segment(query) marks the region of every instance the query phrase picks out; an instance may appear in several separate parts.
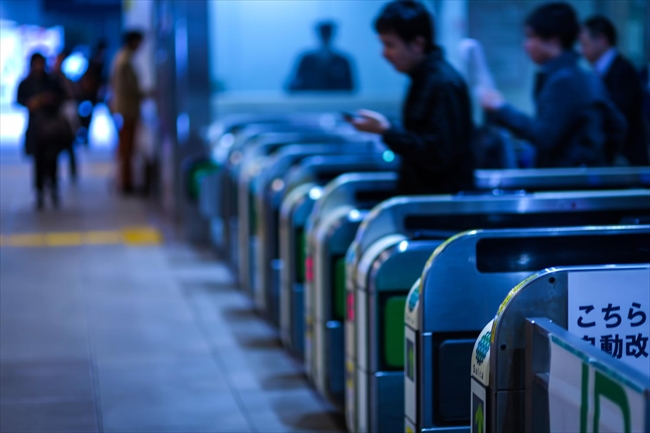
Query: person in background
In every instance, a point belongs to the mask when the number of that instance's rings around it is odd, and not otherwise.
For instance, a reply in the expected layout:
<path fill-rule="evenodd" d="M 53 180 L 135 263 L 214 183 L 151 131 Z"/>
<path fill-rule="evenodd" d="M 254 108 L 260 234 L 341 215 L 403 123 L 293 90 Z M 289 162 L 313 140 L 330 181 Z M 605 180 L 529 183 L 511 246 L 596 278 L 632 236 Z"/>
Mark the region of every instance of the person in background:
<path fill-rule="evenodd" d="M 69 123 L 72 131 L 76 131 L 79 123 L 78 120 L 77 105 L 75 99 L 75 95 L 74 86 L 72 82 L 65 74 L 62 69 L 62 65 L 64 61 L 70 54 L 67 50 L 62 50 L 56 57 L 52 66 L 51 74 L 59 83 L 65 94 L 65 99 L 61 107 L 62 113 Z M 74 144 L 74 138 L 63 148 L 69 155 L 69 164 L 70 178 L 74 184 L 77 179 L 77 165 Z"/>
<path fill-rule="evenodd" d="M 644 114 L 646 126 L 646 138 L 647 142 L 646 145 L 650 151 L 650 61 L 645 66 L 641 71 L 640 75 L 643 87 L 644 103 Z"/>
<path fill-rule="evenodd" d="M 646 143 L 643 115 L 643 88 L 638 72 L 630 61 L 617 51 L 617 29 L 607 17 L 600 15 L 595 15 L 584 22 L 580 38 L 582 54 L 593 67 L 595 72 L 602 80 L 613 102 L 625 117 L 628 125 L 628 130 L 624 144 L 619 151 L 631 165 L 638 166 L 649 165 L 648 149 Z M 616 149 L 610 149 L 609 160 L 614 161 L 616 154 Z"/>
<path fill-rule="evenodd" d="M 76 98 L 84 108 L 83 112 L 79 115 L 79 119 L 82 133 L 78 135 L 84 145 L 89 146 L 89 130 L 95 105 L 104 98 L 103 92 L 106 82 L 104 74 L 106 50 L 107 46 L 104 40 L 100 39 L 94 48 L 89 60 L 88 65 L 86 70 L 77 83 L 77 89 Z"/>
<path fill-rule="evenodd" d="M 473 131 L 472 112 L 468 88 L 462 76 L 445 59 L 442 49 L 435 44 L 434 27 L 432 17 L 422 3 L 410 0 L 392 2 L 386 5 L 376 20 L 374 25 L 383 46 L 383 56 L 399 72 L 409 76 L 411 83 L 403 108 L 403 125 L 392 124 L 381 114 L 363 109 L 350 122 L 357 130 L 381 135 L 383 141 L 393 152 L 401 157 L 398 185 L 399 193 L 403 195 L 450 193 L 473 189 L 474 160 L 471 143 Z"/>
<path fill-rule="evenodd" d="M 580 68 L 578 64 L 579 56 L 573 49 L 581 29 L 575 10 L 567 3 L 555 2 L 539 6 L 525 20 L 525 49 L 533 62 L 540 66 L 536 79 L 534 93 L 536 116 L 531 117 L 506 104 L 501 94 L 495 91 L 485 93 L 481 98 L 481 104 L 490 114 L 492 120 L 510 130 L 521 138 L 529 141 L 537 150 L 536 166 L 541 167 L 559 167 L 602 166 L 607 165 L 606 148 L 616 147 L 624 140 L 626 131 L 625 117 L 613 106 L 600 79 L 593 73 Z"/>
<path fill-rule="evenodd" d="M 37 209 L 41 210 L 44 206 L 45 186 L 49 186 L 52 202 L 55 207 L 59 207 L 59 197 L 57 179 L 57 158 L 60 151 L 72 137 L 72 133 L 65 119 L 61 118 L 59 111 L 62 103 L 65 98 L 65 92 L 58 80 L 48 74 L 45 68 L 45 57 L 39 53 L 31 55 L 29 75 L 19 85 L 17 95 L 17 102 L 29 109 L 28 124 L 25 136 L 25 153 L 33 156 L 35 184 L 37 195 Z"/>
<path fill-rule="evenodd" d="M 136 31 L 129 31 L 124 36 L 124 43 L 122 48 L 116 55 L 111 70 L 111 77 L 112 97 L 111 106 L 113 114 L 118 114 L 121 118 L 121 124 L 119 134 L 118 157 L 120 186 L 123 194 L 128 195 L 135 193 L 132 162 L 135 151 L 136 130 L 140 117 L 140 106 L 142 101 L 146 96 L 140 89 L 138 77 L 132 63 L 133 57 L 141 45 L 144 37 L 143 33 Z"/>
<path fill-rule="evenodd" d="M 304 54 L 299 59 L 295 74 L 288 86 L 289 92 L 310 91 L 345 91 L 350 92 L 354 90 L 351 61 L 347 56 L 334 50 L 332 41 L 336 30 L 336 24 L 332 22 L 319 22 L 316 28 L 321 44 L 318 49 Z"/>
<path fill-rule="evenodd" d="M 95 102 L 102 100 L 104 87 L 107 85 L 106 67 L 105 66 L 106 62 L 107 44 L 104 39 L 100 39 L 95 46 L 94 50 L 89 61 L 86 73 L 94 78 L 95 84 L 97 90 L 95 94 Z"/>

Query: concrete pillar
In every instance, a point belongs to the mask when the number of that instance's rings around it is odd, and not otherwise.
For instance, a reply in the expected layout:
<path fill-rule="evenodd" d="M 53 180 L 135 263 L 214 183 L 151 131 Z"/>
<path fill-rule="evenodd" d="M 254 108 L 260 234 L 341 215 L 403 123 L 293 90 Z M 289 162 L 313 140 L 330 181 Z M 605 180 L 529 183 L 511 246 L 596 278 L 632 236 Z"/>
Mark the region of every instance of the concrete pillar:
<path fill-rule="evenodd" d="M 208 37 L 208 1 L 193 1 L 155 0 L 153 11 L 156 34 L 156 47 L 154 55 L 158 94 L 157 101 L 159 107 L 160 125 L 162 202 L 169 214 L 178 222 L 182 222 L 191 240 L 199 242 L 208 240 L 207 224 L 199 218 L 193 207 L 188 204 L 185 193 L 185 183 L 182 177 L 181 166 L 186 157 L 208 152 L 204 145 L 202 134 L 209 124 L 212 118 L 210 107 L 210 81 Z"/>

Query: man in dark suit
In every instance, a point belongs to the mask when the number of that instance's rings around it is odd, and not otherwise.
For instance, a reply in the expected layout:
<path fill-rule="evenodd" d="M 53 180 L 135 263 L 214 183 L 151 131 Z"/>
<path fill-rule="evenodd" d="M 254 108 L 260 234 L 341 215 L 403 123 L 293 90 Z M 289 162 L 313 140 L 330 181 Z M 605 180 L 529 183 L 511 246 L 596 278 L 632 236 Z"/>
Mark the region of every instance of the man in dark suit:
<path fill-rule="evenodd" d="M 582 69 L 578 64 L 579 57 L 573 48 L 580 32 L 580 25 L 575 10 L 567 2 L 554 2 L 540 5 L 526 19 L 524 28 L 525 34 L 524 48 L 528 55 L 539 67 L 534 90 L 535 116 L 530 116 L 506 103 L 502 95 L 495 91 L 485 91 L 481 97 L 481 105 L 489 114 L 491 121 L 510 130 L 517 136 L 531 143 L 537 151 L 536 164 L 537 168 L 552 168 L 608 165 L 606 148 L 617 149 L 625 138 L 626 126 L 625 118 L 613 104 L 602 82 L 594 73 Z"/>
<path fill-rule="evenodd" d="M 583 55 L 592 65 L 597 75 L 601 77 L 613 102 L 626 118 L 628 125 L 628 131 L 623 147 L 617 151 L 611 148 L 607 158 L 613 161 L 618 153 L 625 157 L 632 166 L 649 165 L 649 158 L 643 118 L 643 90 L 639 75 L 632 63 L 617 51 L 617 34 L 616 29 L 611 21 L 602 15 L 595 15 L 584 22 L 580 38 L 581 46 Z"/>

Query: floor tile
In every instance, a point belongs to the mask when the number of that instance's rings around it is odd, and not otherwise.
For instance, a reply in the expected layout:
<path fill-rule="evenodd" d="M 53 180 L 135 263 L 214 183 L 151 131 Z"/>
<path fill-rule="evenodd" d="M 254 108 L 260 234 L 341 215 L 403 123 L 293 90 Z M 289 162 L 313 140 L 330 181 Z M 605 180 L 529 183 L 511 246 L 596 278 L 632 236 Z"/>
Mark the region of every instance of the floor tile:
<path fill-rule="evenodd" d="M 83 402 L 64 402 L 29 404 L 0 404 L 0 431 L 4 433 L 47 433 L 51 432 L 68 433 L 90 433 L 98 431 L 98 426 L 94 403 L 90 401 Z"/>
<path fill-rule="evenodd" d="M 345 431 L 342 417 L 334 412 L 334 409 L 330 408 L 312 390 L 304 388 L 297 390 L 286 390 L 259 392 L 255 391 L 244 391 L 240 394 L 248 413 L 252 413 L 251 420 L 255 427 L 263 431 L 340 432 Z"/>
<path fill-rule="evenodd" d="M 17 403 L 29 403 L 63 401 L 90 401 L 94 398 L 90 364 L 89 360 L 63 361 L 50 361 L 14 362 L 0 362 L 0 404 Z"/>
<path fill-rule="evenodd" d="M 89 356 L 88 334 L 84 324 L 74 320 L 51 321 L 14 318 L 0 318 L 0 339 L 1 343 L 0 360 L 5 361 L 51 360 L 70 359 L 83 359 Z"/>
<path fill-rule="evenodd" d="M 209 347 L 194 323 L 180 323 L 166 322 L 162 320 L 148 320 L 144 318 L 136 322 L 122 323 L 117 316 L 114 321 L 104 321 L 90 324 L 95 354 L 99 362 L 156 358 L 176 355 L 186 353 L 209 353 Z"/>

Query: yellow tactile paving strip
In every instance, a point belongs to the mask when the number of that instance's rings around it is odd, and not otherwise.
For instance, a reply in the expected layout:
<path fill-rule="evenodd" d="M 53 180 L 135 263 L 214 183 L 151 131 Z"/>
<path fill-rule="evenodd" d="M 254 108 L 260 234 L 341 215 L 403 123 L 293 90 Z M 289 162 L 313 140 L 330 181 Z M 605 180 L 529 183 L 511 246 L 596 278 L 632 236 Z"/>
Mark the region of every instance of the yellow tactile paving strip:
<path fill-rule="evenodd" d="M 162 243 L 163 237 L 160 231 L 152 227 L 130 227 L 119 230 L 103 231 L 69 232 L 29 233 L 22 234 L 0 235 L 0 247 L 66 247 L 88 245 L 115 245 L 119 244 L 131 246 L 135 246 L 158 245 Z"/>

